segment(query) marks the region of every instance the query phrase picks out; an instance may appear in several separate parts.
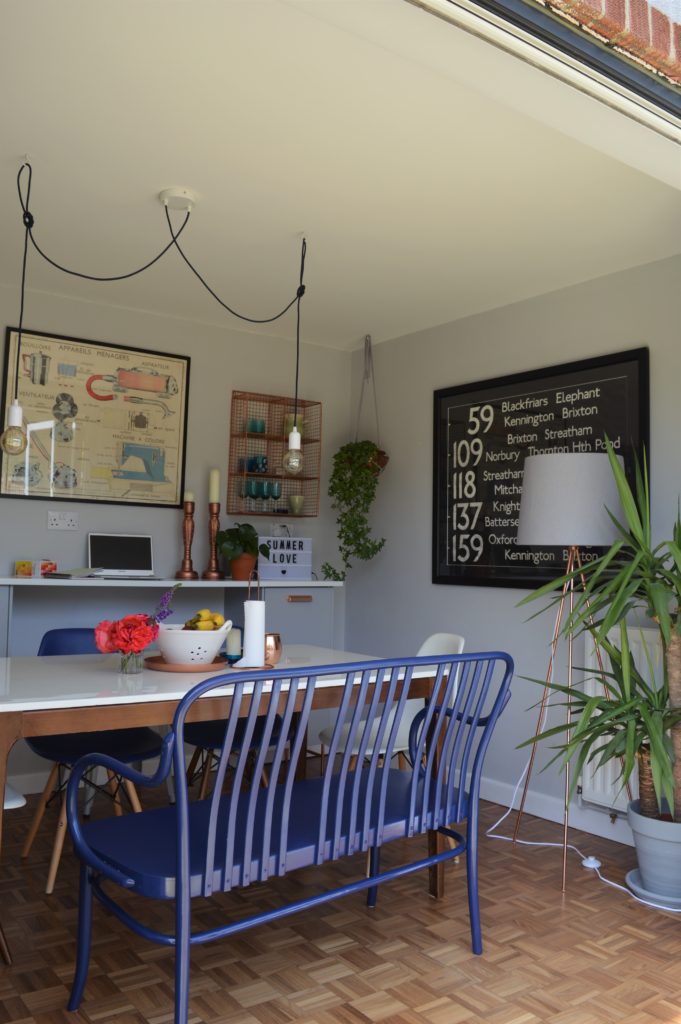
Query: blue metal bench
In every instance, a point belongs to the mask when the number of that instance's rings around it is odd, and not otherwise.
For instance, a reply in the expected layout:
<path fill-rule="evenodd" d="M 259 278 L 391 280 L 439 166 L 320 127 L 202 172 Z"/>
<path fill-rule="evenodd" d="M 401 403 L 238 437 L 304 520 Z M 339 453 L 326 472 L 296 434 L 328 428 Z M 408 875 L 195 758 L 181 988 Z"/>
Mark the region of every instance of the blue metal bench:
<path fill-rule="evenodd" d="M 78 1009 L 87 978 L 91 937 L 93 895 L 130 928 L 153 941 L 175 946 L 175 1023 L 186 1024 L 188 1017 L 190 947 L 365 889 L 369 907 L 375 906 L 378 884 L 466 853 L 469 912 L 474 953 L 482 951 L 477 885 L 477 836 L 479 789 L 484 755 L 497 720 L 509 697 L 513 663 L 506 653 L 483 654 L 364 661 L 350 664 L 225 674 L 205 681 L 190 691 L 178 706 L 172 730 L 165 739 L 158 771 L 150 778 L 104 755 L 89 755 L 78 762 L 69 783 L 68 820 L 81 868 L 77 967 L 68 1009 Z M 369 852 L 368 875 L 332 890 L 205 931 L 191 931 L 191 901 L 362 851 Z M 83 824 L 78 819 L 77 792 L 80 779 L 92 764 L 101 763 L 142 786 L 156 786 L 165 780 L 174 757 L 176 805 Z M 224 696 L 225 734 L 212 791 L 205 800 L 189 802 L 184 769 L 184 733 L 186 720 L 201 716 L 200 698 Z M 301 779 L 300 762 L 305 753 L 307 724 L 313 705 L 338 704 L 335 728 L 323 776 Z M 175 931 L 164 935 L 143 925 L 112 897 L 109 882 L 146 897 L 175 901 Z M 382 844 L 427 832 L 452 838 L 452 847 L 438 850 L 432 841 L 429 855 L 382 872 L 379 865 Z M 408 696 L 424 696 L 424 707 L 412 724 L 410 742 L 411 769 L 393 769 L 390 756 Z M 249 764 L 250 736 L 265 715 L 264 733 L 255 765 Z M 229 756 L 238 722 L 245 738 L 238 751 Z M 269 786 L 259 784 L 266 761 L 269 767 Z M 346 725 L 351 738 L 337 754 Z M 465 837 L 450 826 L 467 823 Z"/>

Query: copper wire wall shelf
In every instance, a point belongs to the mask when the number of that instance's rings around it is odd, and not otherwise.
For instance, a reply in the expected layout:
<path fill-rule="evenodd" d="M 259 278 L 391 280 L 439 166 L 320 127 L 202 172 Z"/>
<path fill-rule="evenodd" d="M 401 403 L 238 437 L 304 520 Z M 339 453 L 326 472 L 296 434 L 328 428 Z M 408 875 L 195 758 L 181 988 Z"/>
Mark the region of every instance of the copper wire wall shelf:
<path fill-rule="evenodd" d="M 292 398 L 255 393 L 233 391 L 231 407 L 227 510 L 231 515 L 303 517 L 317 516 L 319 511 L 319 487 L 321 448 L 321 403 L 298 399 L 298 426 L 302 435 L 303 472 L 291 477 L 284 473 L 282 461 L 288 447 L 288 435 L 293 425 L 294 403 Z"/>

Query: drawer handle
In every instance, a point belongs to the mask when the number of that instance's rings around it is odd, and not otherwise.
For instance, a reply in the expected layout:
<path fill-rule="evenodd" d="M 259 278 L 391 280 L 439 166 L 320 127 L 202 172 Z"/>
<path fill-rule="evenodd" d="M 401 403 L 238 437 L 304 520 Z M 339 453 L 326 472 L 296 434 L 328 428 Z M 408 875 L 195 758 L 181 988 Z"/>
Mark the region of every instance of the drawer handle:
<path fill-rule="evenodd" d="M 287 597 L 287 601 L 290 603 L 309 603 L 313 601 L 312 595 L 295 595 L 289 594 Z"/>

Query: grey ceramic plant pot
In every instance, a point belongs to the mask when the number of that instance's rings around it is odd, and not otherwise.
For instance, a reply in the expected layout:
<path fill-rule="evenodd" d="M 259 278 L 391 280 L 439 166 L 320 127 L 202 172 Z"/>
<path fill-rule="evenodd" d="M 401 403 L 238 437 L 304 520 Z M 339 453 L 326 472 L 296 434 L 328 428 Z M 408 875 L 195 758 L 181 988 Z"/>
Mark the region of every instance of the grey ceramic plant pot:
<path fill-rule="evenodd" d="M 671 906 L 681 906 L 681 824 L 642 816 L 639 812 L 639 801 L 632 801 L 628 807 L 628 821 L 633 833 L 638 862 L 638 870 L 627 874 L 627 883 L 636 894 L 655 902 L 666 903 Z"/>

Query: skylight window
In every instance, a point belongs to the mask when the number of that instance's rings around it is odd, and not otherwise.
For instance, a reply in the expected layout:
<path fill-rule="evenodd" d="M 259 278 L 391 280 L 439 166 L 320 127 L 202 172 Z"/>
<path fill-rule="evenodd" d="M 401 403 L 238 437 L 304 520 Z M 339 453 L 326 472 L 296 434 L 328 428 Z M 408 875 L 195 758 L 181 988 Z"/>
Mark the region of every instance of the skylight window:
<path fill-rule="evenodd" d="M 681 0 L 473 0 L 474 4 L 504 18 L 635 93 L 647 101 L 681 118 Z"/>

